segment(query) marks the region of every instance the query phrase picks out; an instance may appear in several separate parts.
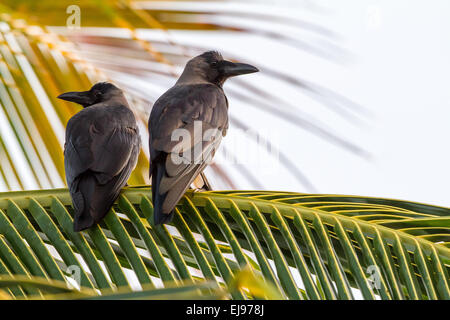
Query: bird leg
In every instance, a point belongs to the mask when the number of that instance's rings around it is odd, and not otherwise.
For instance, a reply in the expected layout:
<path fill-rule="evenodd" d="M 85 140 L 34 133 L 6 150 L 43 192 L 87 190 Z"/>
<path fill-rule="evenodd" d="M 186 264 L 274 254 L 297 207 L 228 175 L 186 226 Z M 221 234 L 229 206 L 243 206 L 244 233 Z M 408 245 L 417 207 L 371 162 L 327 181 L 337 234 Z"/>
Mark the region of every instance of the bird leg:
<path fill-rule="evenodd" d="M 212 189 L 206 177 L 202 171 L 196 178 L 195 178 L 191 185 L 194 188 L 189 188 L 193 190 L 193 192 L 199 192 L 208 191 L 212 190 Z"/>

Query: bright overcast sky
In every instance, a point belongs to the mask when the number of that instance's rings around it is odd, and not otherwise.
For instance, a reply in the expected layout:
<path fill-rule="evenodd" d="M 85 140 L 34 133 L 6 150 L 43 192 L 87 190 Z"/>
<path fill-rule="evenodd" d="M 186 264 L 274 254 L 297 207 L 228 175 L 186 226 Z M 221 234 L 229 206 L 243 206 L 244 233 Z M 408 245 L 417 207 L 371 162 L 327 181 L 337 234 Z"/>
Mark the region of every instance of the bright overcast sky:
<path fill-rule="evenodd" d="M 191 43 L 204 44 L 206 40 L 212 48 L 222 49 L 239 47 L 240 55 L 254 62 L 284 70 L 332 89 L 364 106 L 373 113 L 373 117 L 363 118 L 363 124 L 357 127 L 302 95 L 289 89 L 278 88 L 261 74 L 249 75 L 245 80 L 270 85 L 269 89 L 276 90 L 286 99 L 302 107 L 302 111 L 328 125 L 333 131 L 368 150 L 374 156 L 369 162 L 290 125 L 231 99 L 230 108 L 234 115 L 246 120 L 253 126 L 278 137 L 279 148 L 287 152 L 312 181 L 320 193 L 333 193 L 388 197 L 449 206 L 450 156 L 447 140 L 450 135 L 450 92 L 449 88 L 450 60 L 450 41 L 448 35 L 450 28 L 450 2 L 445 0 L 421 1 L 401 0 L 391 1 L 343 0 L 337 1 L 319 1 L 329 9 L 326 13 L 310 12 L 300 6 L 288 8 L 289 12 L 306 20 L 323 25 L 343 37 L 335 42 L 352 53 L 351 62 L 344 65 L 338 65 L 278 42 L 255 36 L 246 36 L 207 34 L 195 37 L 185 33 L 173 33 L 177 39 Z M 265 180 L 264 186 L 273 190 L 305 191 L 302 185 L 290 176 L 287 170 L 264 170 L 270 163 L 247 166 Z M 238 132 L 230 128 L 229 135 L 221 142 L 229 148 L 237 139 L 232 138 Z M 240 189 L 250 188 L 236 172 L 232 171 Z M 278 10 L 285 10 L 282 5 L 277 5 Z M 233 85 L 231 80 L 225 87 Z M 270 28 L 278 27 L 271 23 Z M 295 2 L 280 1 L 287 4 Z"/>

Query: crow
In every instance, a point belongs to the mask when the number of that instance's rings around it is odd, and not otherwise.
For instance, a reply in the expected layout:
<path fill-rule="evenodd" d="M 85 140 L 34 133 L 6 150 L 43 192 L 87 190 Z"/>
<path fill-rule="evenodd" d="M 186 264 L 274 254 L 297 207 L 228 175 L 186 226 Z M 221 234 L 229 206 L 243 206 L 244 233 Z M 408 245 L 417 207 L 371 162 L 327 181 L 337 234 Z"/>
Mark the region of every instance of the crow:
<path fill-rule="evenodd" d="M 99 222 L 108 212 L 119 195 L 121 188 L 125 186 L 132 171 L 136 166 L 141 145 L 141 141 L 135 117 L 128 104 L 121 90 L 109 82 L 101 82 L 94 85 L 90 90 L 81 92 L 69 92 L 58 95 L 59 99 L 74 102 L 83 106 L 82 110 L 69 119 L 66 130 L 66 137 L 64 149 L 64 160 L 66 179 L 75 212 L 74 217 L 74 231 L 80 231 L 91 227 Z"/>
<path fill-rule="evenodd" d="M 220 53 L 213 51 L 208 51 L 188 61 L 178 81 L 155 102 L 149 118 L 150 175 L 152 180 L 152 199 L 154 207 L 154 225 L 167 223 L 171 221 L 174 208 L 194 179 L 200 174 L 212 158 L 228 128 L 228 101 L 223 90 L 223 84 L 228 78 L 239 75 L 253 73 L 259 71 L 256 67 L 242 63 L 235 63 L 223 59 Z"/>

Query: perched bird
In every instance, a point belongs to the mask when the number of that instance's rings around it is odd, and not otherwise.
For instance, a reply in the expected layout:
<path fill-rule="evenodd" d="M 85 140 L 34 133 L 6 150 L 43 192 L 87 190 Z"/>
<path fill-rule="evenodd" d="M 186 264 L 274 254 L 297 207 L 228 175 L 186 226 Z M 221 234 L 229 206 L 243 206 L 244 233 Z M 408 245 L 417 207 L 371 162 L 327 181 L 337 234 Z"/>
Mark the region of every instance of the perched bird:
<path fill-rule="evenodd" d="M 66 130 L 66 137 L 64 155 L 66 178 L 75 211 L 74 220 L 74 231 L 80 231 L 86 229 L 97 223 L 107 214 L 120 192 L 121 188 L 125 186 L 129 177 L 137 162 L 141 144 L 139 132 L 134 114 L 130 109 L 122 91 L 111 83 L 103 82 L 95 84 L 89 91 L 63 93 L 57 98 L 80 104 L 85 108 L 73 116 L 68 122 Z"/>
<path fill-rule="evenodd" d="M 155 102 L 149 120 L 150 174 L 152 178 L 152 199 L 154 207 L 154 225 L 171 222 L 174 208 L 192 182 L 203 170 L 212 158 L 221 140 L 228 128 L 228 102 L 222 87 L 225 81 L 230 77 L 257 72 L 257 68 L 248 64 L 234 63 L 223 59 L 220 53 L 211 50 L 189 60 L 182 74 L 174 86 L 167 91 Z"/>

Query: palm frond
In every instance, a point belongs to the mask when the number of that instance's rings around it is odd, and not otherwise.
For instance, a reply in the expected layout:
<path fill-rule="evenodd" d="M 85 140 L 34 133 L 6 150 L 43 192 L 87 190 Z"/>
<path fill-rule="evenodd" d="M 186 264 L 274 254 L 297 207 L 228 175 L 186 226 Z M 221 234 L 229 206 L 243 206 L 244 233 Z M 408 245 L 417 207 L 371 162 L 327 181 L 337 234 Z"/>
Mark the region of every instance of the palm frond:
<path fill-rule="evenodd" d="M 37 277 L 68 283 L 67 268 L 76 265 L 79 269 L 80 286 L 98 294 L 111 290 L 140 291 L 151 286 L 155 288 L 180 286 L 189 281 L 196 283 L 212 283 L 229 298 L 248 299 L 258 295 L 264 282 L 286 299 L 449 299 L 450 249 L 448 239 L 450 209 L 403 201 L 376 198 L 260 191 L 188 192 L 177 208 L 173 225 L 153 226 L 152 207 L 148 187 L 125 188 L 115 208 L 107 216 L 102 224 L 82 233 L 72 232 L 72 210 L 69 193 L 64 189 L 6 193 L 0 194 L 0 274 L 7 276 L 22 275 L 32 280 Z M 34 297 L 37 293 L 45 295 L 38 287 L 28 293 L 29 286 L 4 285 L 13 298 L 17 295 Z M 243 288 L 249 285 L 239 275 L 242 269 L 258 278 L 262 276 L 266 280 L 255 285 L 251 294 Z"/>

